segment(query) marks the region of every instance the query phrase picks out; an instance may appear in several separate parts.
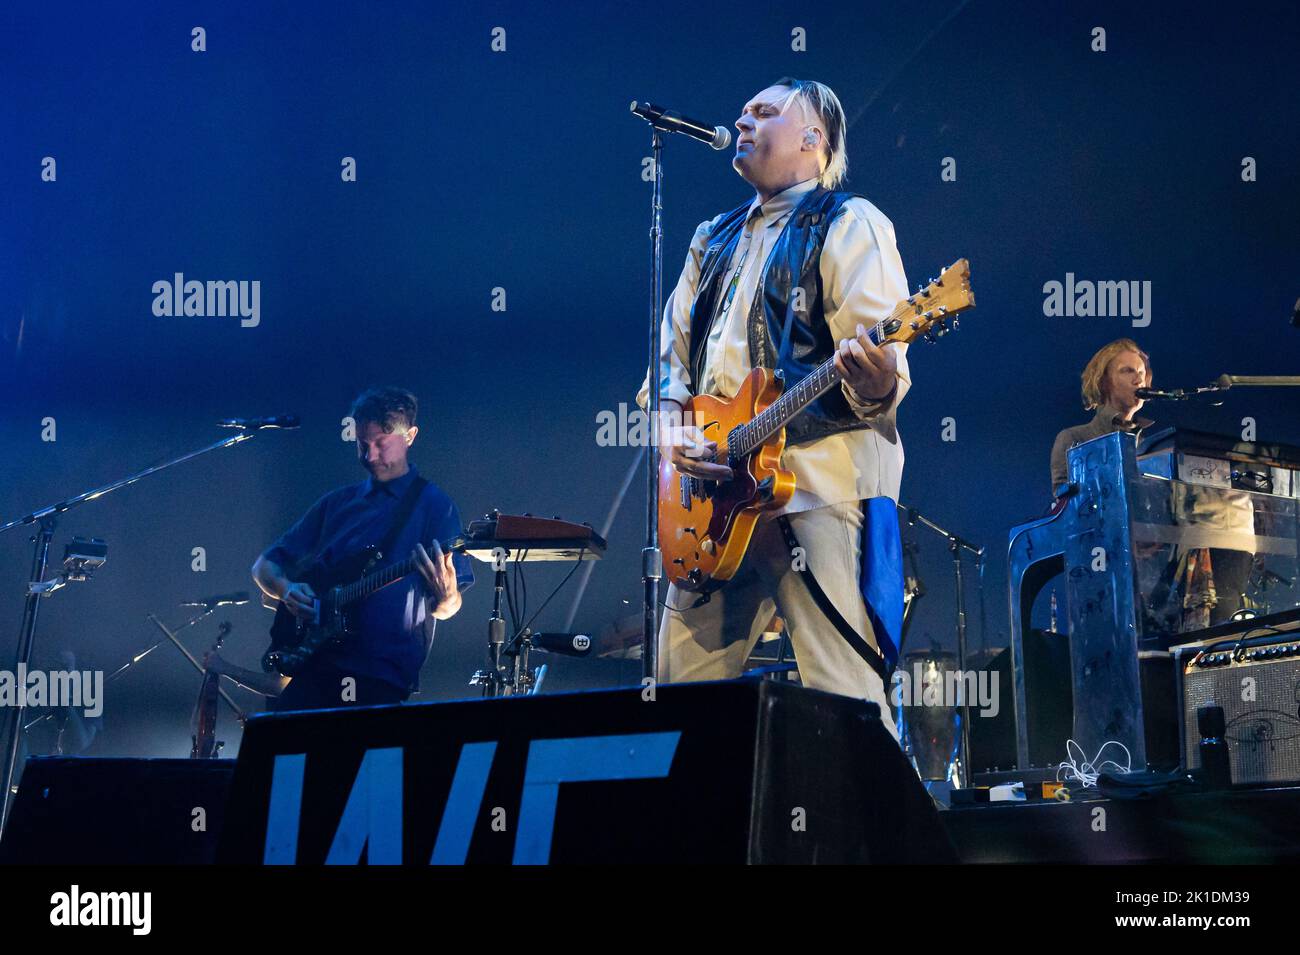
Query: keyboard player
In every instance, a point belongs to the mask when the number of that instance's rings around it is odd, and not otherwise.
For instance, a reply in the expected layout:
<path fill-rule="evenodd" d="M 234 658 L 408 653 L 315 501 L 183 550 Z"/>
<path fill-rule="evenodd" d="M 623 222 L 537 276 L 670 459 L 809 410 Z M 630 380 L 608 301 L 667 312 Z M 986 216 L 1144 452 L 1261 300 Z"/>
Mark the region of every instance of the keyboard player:
<path fill-rule="evenodd" d="M 1151 387 L 1151 370 L 1148 356 L 1132 339 L 1122 338 L 1106 344 L 1088 361 L 1081 375 L 1081 391 L 1084 409 L 1096 411 L 1091 422 L 1063 429 L 1057 436 L 1051 450 L 1050 465 L 1053 496 L 1060 486 L 1068 482 L 1067 452 L 1075 445 L 1112 432 L 1121 430 L 1137 434 L 1155 422 L 1136 415 L 1145 402 L 1136 395 L 1137 390 Z"/>

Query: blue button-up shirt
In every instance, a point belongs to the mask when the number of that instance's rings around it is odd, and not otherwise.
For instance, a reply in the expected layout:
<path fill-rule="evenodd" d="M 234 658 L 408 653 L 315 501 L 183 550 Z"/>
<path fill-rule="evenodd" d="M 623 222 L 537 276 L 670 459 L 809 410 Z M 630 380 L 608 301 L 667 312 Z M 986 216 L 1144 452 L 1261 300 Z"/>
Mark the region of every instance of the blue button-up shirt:
<path fill-rule="evenodd" d="M 382 541 L 390 530 L 399 503 L 417 474 L 413 466 L 406 475 L 388 482 L 376 482 L 373 478 L 328 492 L 262 555 L 281 566 L 290 580 L 296 580 L 317 562 L 328 568 Z M 346 672 L 381 679 L 403 689 L 415 689 L 434 635 L 436 621 L 429 614 L 425 599 L 431 594 L 421 574 L 415 572 L 366 598 L 356 613 L 357 631 L 341 644 L 323 650 L 319 659 Z M 462 533 L 460 515 L 448 495 L 431 482 L 424 489 L 408 521 L 379 565 L 384 566 L 409 558 L 418 540 L 427 550 L 434 539 L 441 543 Z M 470 559 L 461 553 L 453 556 L 459 589 L 466 590 L 474 581 Z"/>

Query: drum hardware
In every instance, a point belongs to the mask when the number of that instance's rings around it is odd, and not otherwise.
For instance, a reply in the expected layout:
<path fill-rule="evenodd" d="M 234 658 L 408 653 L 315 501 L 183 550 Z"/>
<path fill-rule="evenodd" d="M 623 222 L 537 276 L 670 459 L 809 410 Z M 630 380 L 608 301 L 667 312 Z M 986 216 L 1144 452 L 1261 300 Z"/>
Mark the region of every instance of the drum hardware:
<path fill-rule="evenodd" d="M 493 606 L 488 621 L 488 667 L 474 672 L 468 685 L 480 687 L 484 697 L 524 695 L 538 692 L 545 675 L 545 666 L 533 672 L 529 658 L 534 648 L 532 624 L 541 611 L 584 561 L 601 559 L 606 546 L 605 540 L 588 525 L 524 515 L 504 515 L 495 509 L 483 518 L 469 524 L 463 552 L 492 565 L 494 572 Z M 517 584 L 522 578 L 521 564 L 532 561 L 562 561 L 573 560 L 574 566 L 533 616 L 520 625 L 512 596 L 507 590 L 509 567 L 514 564 Z M 510 610 L 515 633 L 508 638 L 504 609 Z M 525 609 L 521 606 L 518 615 L 522 616 Z"/>
<path fill-rule="evenodd" d="M 793 648 L 786 630 L 784 619 L 777 612 L 763 628 L 756 645 L 747 662 L 751 665 L 744 672 L 744 676 L 783 682 L 795 682 L 798 678 L 798 666 L 796 661 L 790 658 L 793 652 Z M 774 644 L 774 650 L 769 649 L 762 651 L 773 655 L 758 655 L 759 648 L 766 644 Z"/>
<path fill-rule="evenodd" d="M 907 540 L 902 542 L 904 557 L 910 570 L 910 574 L 904 574 L 904 603 L 903 618 L 899 642 L 900 655 L 905 644 L 914 614 L 916 603 L 925 596 L 926 590 L 917 565 L 917 556 L 919 548 L 915 541 Z"/>
<path fill-rule="evenodd" d="M 948 677 L 957 662 L 956 655 L 933 646 L 928 650 L 916 651 L 902 658 L 900 670 L 911 684 L 909 696 L 898 708 L 900 742 L 904 752 L 924 783 L 945 783 L 956 789 L 966 786 L 966 769 L 960 751 L 962 714 L 957 706 L 948 703 L 944 698 L 944 692 L 949 682 Z M 926 702 L 927 691 L 937 692 L 942 703 Z"/>
<path fill-rule="evenodd" d="M 899 504 L 898 508 L 904 512 L 909 526 L 922 525 L 945 539 L 953 560 L 955 591 L 955 623 L 958 675 L 964 678 L 968 671 L 967 628 L 964 594 L 964 551 L 974 555 L 980 584 L 981 641 L 984 642 L 983 575 L 983 548 L 942 527 L 920 513 L 918 509 Z M 969 701 L 963 691 L 958 709 L 959 742 L 957 762 L 963 777 L 970 765 L 970 712 Z M 959 685 L 964 685 L 964 681 L 959 679 Z"/>

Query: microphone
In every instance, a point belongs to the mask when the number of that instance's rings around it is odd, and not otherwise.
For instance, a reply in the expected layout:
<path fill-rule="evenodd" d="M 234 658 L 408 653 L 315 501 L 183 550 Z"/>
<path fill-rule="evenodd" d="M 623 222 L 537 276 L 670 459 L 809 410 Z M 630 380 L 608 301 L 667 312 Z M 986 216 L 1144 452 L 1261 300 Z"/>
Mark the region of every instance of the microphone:
<path fill-rule="evenodd" d="M 1219 382 L 1213 385 L 1188 389 L 1175 389 L 1171 391 L 1164 391 L 1142 388 L 1136 389 L 1134 393 L 1139 398 L 1146 400 L 1186 400 L 1202 394 L 1215 393 L 1224 390 L 1226 386 Z"/>
<path fill-rule="evenodd" d="M 250 596 L 247 591 L 237 592 L 217 595 L 193 601 L 182 602 L 179 606 L 195 606 L 212 607 L 232 605 L 241 605 L 249 602 Z"/>
<path fill-rule="evenodd" d="M 592 641 L 589 635 L 577 633 L 547 632 L 538 632 L 531 635 L 531 642 L 534 649 L 570 656 L 585 657 L 591 653 Z"/>
<path fill-rule="evenodd" d="M 682 116 L 679 112 L 662 108 L 653 104 L 632 101 L 630 108 L 631 112 L 644 119 L 657 129 L 683 134 L 709 145 L 716 150 L 726 149 L 731 141 L 731 132 L 721 125 L 711 127 L 692 119 Z"/>
<path fill-rule="evenodd" d="M 300 427 L 300 418 L 296 415 L 289 414 L 267 417 L 245 418 L 236 418 L 224 419 L 218 422 L 218 427 L 246 430 L 257 430 L 270 428 L 283 429 L 296 429 Z"/>

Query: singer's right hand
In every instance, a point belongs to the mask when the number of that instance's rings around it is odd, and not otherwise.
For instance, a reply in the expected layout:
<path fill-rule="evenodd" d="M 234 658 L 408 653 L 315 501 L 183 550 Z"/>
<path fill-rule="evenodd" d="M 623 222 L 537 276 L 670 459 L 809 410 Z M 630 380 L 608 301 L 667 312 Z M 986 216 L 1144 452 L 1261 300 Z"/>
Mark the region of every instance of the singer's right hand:
<path fill-rule="evenodd" d="M 316 596 L 310 585 L 304 582 L 292 582 L 285 591 L 281 598 L 286 607 L 297 617 L 307 619 L 314 617 Z"/>
<path fill-rule="evenodd" d="M 714 462 L 717 449 L 716 442 L 706 438 L 698 428 L 692 426 L 681 428 L 681 433 L 670 447 L 671 460 L 675 468 L 681 473 L 708 480 L 725 482 L 731 480 L 733 473 L 731 467 Z"/>
<path fill-rule="evenodd" d="M 711 440 L 696 426 L 683 424 L 685 419 L 682 406 L 678 402 L 665 398 L 661 403 L 663 422 L 659 438 L 661 453 L 669 459 L 679 473 L 703 479 L 724 482 L 732 479 L 733 473 L 730 467 L 716 463 L 717 443 Z"/>

